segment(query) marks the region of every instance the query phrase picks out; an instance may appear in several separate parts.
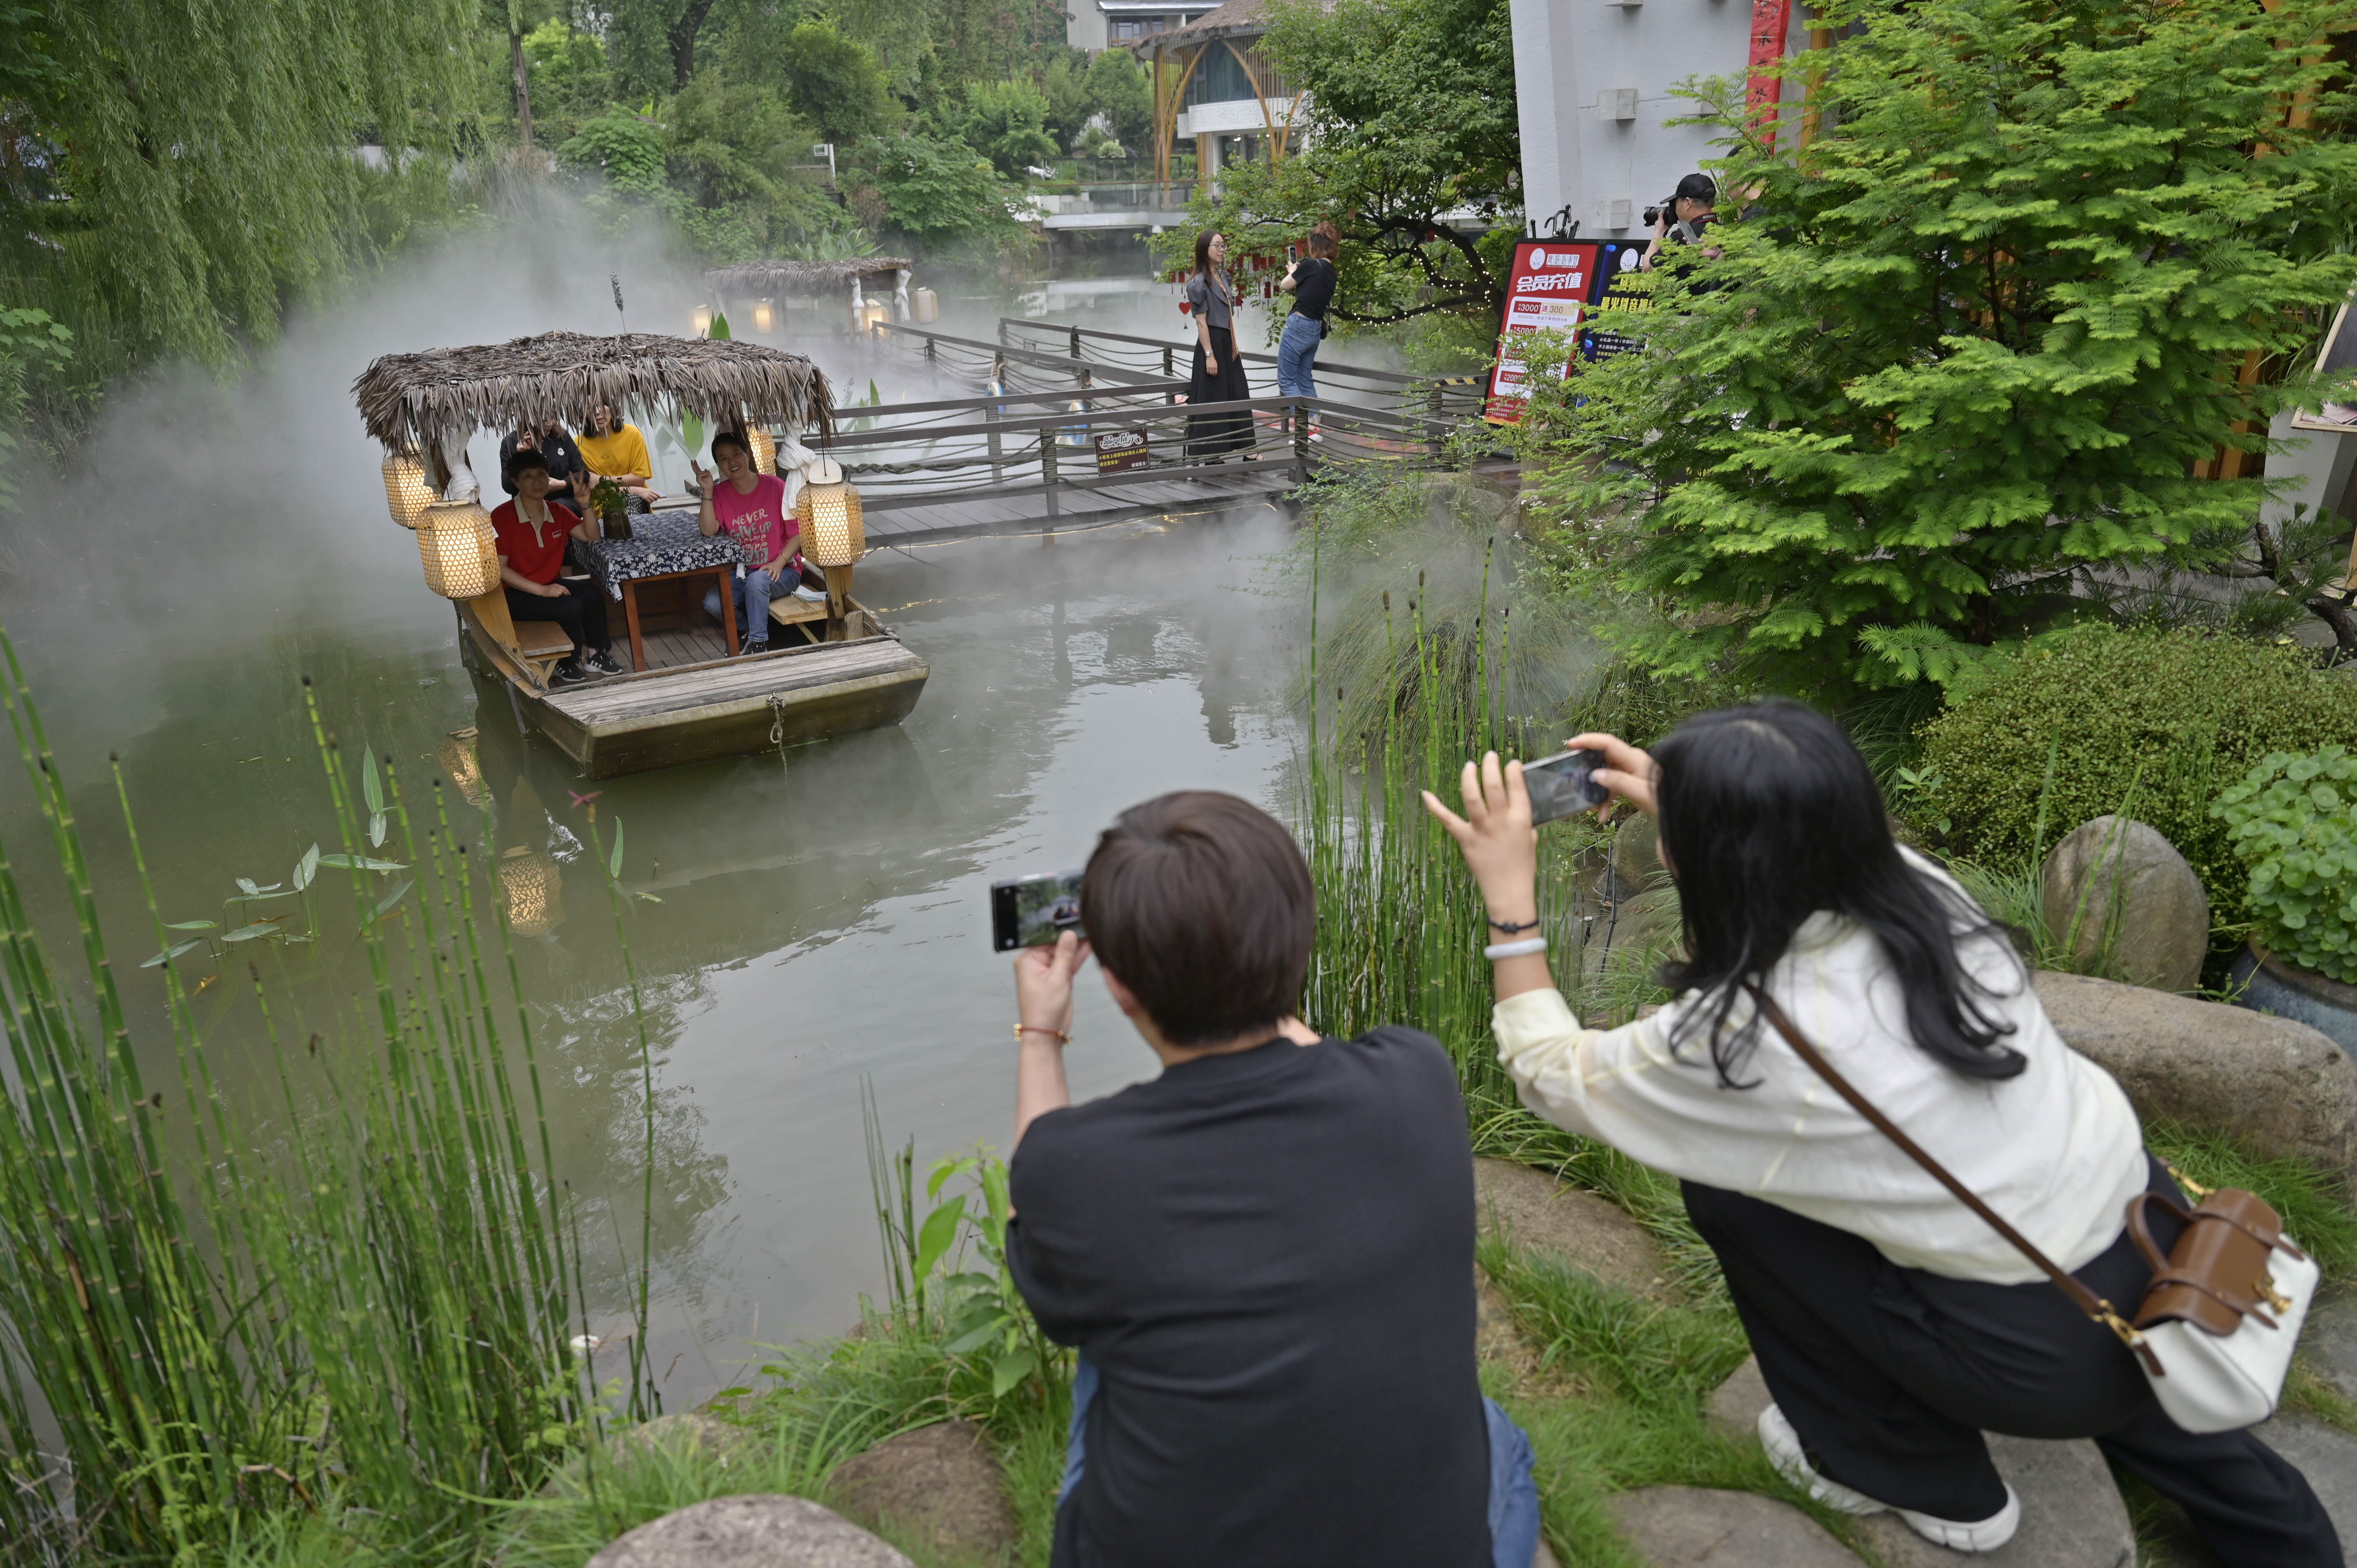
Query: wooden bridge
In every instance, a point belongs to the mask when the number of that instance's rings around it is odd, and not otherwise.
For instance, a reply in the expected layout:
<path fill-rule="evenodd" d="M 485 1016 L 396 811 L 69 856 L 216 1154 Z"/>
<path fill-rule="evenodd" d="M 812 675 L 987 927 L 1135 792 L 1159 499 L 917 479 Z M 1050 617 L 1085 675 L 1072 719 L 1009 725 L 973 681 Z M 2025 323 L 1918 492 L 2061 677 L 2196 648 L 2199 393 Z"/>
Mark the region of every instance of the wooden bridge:
<path fill-rule="evenodd" d="M 1344 459 L 1435 467 L 1449 433 L 1480 406 L 1474 378 L 1435 379 L 1322 362 L 1315 374 L 1332 394 L 1313 399 L 1263 392 L 1221 404 L 1185 405 L 1187 347 L 1076 327 L 1004 317 L 995 343 L 880 321 L 870 331 L 877 351 L 930 364 L 938 376 L 972 381 L 976 395 L 922 402 L 838 407 L 831 450 L 860 491 L 870 545 L 902 544 L 994 533 L 1043 532 L 1282 499 L 1324 467 Z M 1273 355 L 1243 353 L 1248 383 L 1273 382 Z M 1206 425 L 1222 425 L 1234 447 L 1213 455 Z"/>

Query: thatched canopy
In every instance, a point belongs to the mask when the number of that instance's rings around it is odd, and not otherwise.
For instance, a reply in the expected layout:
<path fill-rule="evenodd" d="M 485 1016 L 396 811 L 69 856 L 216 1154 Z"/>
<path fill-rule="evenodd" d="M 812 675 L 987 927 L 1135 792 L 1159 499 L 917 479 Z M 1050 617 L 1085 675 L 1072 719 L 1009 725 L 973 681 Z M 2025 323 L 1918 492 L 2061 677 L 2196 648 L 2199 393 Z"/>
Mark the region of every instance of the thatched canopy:
<path fill-rule="evenodd" d="M 462 440 L 483 428 L 508 431 L 553 417 L 577 428 L 593 404 L 605 403 L 668 420 L 691 413 L 722 427 L 748 421 L 799 431 L 830 424 L 832 391 L 823 372 L 806 357 L 748 342 L 639 334 L 600 337 L 554 331 L 501 344 L 384 356 L 371 364 L 354 383 L 353 394 L 370 434 L 393 450 L 447 436 Z"/>
<path fill-rule="evenodd" d="M 738 298 L 829 295 L 847 292 L 851 280 L 891 280 L 896 273 L 911 267 L 908 258 L 868 257 L 853 260 L 831 261 L 773 260 L 737 263 L 706 270 L 702 275 L 705 285 L 719 296 Z"/>

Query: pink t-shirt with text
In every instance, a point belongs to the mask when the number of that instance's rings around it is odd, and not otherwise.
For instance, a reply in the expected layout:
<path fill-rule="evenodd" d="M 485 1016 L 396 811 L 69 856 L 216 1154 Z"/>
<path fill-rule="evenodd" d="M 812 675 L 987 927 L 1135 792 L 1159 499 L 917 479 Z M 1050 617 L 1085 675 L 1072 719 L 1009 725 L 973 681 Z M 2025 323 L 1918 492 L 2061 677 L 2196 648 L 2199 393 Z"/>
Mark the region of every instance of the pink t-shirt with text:
<path fill-rule="evenodd" d="M 786 549 L 788 541 L 799 534 L 800 521 L 786 509 L 784 482 L 776 476 L 759 476 L 749 494 L 740 494 L 727 478 L 718 478 L 713 488 L 714 513 L 722 530 L 737 540 L 748 568 L 763 567 Z"/>

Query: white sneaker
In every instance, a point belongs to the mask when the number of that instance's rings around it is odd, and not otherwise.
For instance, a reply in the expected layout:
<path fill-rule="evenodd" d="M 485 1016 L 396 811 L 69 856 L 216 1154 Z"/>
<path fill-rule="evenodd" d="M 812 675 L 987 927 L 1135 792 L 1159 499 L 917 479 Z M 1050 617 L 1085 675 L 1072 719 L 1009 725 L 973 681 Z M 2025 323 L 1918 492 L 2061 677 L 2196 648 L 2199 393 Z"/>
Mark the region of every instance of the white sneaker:
<path fill-rule="evenodd" d="M 1779 1407 L 1771 1403 L 1758 1418 L 1757 1430 L 1771 1466 L 1782 1478 L 1817 1501 L 1839 1512 L 1860 1516 L 1891 1511 L 1919 1535 L 1947 1549 L 1966 1552 L 1989 1552 L 2005 1545 L 2015 1536 L 2020 1523 L 2021 1507 L 2018 1493 L 2007 1483 L 2005 1506 L 1996 1514 L 1977 1522 L 1959 1522 L 1882 1503 L 1819 1474 L 1809 1462 L 1800 1438 Z"/>

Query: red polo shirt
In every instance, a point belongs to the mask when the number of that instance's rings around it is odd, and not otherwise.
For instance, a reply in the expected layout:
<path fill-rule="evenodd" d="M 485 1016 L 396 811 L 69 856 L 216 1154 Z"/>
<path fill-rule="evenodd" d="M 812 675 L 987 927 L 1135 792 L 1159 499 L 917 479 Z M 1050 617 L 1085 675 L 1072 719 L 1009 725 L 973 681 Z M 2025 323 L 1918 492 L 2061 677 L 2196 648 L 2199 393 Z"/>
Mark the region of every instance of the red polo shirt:
<path fill-rule="evenodd" d="M 537 528 L 521 517 L 516 500 L 509 500 L 490 513 L 497 541 L 497 551 L 511 569 L 531 581 L 544 585 L 555 581 L 564 564 L 567 536 L 580 520 L 570 509 L 552 499 L 546 503 L 554 523 Z"/>

